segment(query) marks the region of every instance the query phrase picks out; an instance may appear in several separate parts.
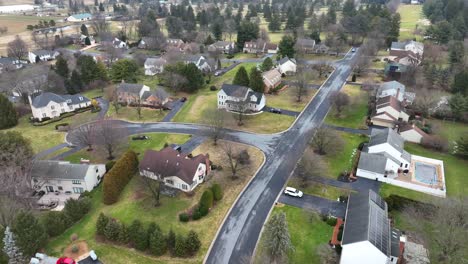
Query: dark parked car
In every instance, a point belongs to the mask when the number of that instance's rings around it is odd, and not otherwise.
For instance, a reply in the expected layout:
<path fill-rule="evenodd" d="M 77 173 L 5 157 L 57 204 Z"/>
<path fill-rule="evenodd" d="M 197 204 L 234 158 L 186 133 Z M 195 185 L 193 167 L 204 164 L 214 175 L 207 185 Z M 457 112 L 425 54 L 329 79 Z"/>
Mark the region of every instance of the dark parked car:
<path fill-rule="evenodd" d="M 187 100 L 187 98 L 185 97 L 183 97 L 179 100 L 182 102 L 188 101 Z"/>
<path fill-rule="evenodd" d="M 132 137 L 132 140 L 148 140 L 149 138 L 148 136 L 142 135 L 138 135 L 140 136 L 136 136 Z"/>
<path fill-rule="evenodd" d="M 273 113 L 281 114 L 281 109 L 274 108 L 270 108 L 270 112 Z"/>

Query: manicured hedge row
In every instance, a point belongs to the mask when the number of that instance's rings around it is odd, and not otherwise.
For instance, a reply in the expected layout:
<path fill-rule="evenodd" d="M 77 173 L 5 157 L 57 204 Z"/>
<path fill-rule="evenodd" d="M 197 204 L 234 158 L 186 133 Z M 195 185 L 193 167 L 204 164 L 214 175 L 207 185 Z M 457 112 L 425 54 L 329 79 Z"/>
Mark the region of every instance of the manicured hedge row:
<path fill-rule="evenodd" d="M 136 172 L 138 165 L 138 161 L 136 153 L 132 151 L 127 151 L 122 157 L 117 160 L 110 171 L 106 173 L 103 182 L 103 200 L 104 204 L 109 205 L 114 203 L 118 201 L 120 194 Z"/>

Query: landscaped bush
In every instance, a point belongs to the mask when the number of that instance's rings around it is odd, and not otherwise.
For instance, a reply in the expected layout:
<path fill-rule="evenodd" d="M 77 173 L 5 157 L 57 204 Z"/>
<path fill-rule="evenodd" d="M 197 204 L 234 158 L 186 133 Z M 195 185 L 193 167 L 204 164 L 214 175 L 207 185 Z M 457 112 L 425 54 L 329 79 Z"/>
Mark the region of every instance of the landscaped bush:
<path fill-rule="evenodd" d="M 167 243 L 166 238 L 162 232 L 158 227 L 154 232 L 150 234 L 149 239 L 149 249 L 150 253 L 154 255 L 159 256 L 164 255 L 167 250 Z"/>
<path fill-rule="evenodd" d="M 199 204 L 199 208 L 202 209 L 202 208 L 207 210 L 205 211 L 209 211 L 209 210 L 213 205 L 214 199 L 212 190 L 208 189 L 204 191 L 201 197 Z M 204 217 L 207 214 L 203 214 Z"/>
<path fill-rule="evenodd" d="M 188 222 L 189 220 L 189 216 L 188 214 L 184 212 L 184 213 L 179 214 L 179 220 L 182 222 Z"/>
<path fill-rule="evenodd" d="M 122 223 L 120 227 L 120 231 L 118 239 L 119 242 L 123 244 L 128 244 L 130 241 L 130 231 L 128 226 Z"/>
<path fill-rule="evenodd" d="M 331 226 L 335 226 L 337 222 L 337 219 L 332 217 L 329 217 L 326 222 L 327 224 Z"/>
<path fill-rule="evenodd" d="M 117 162 L 113 161 L 110 161 L 105 164 L 106 172 L 110 171 L 115 164 Z"/>
<path fill-rule="evenodd" d="M 104 204 L 109 205 L 114 203 L 118 201 L 120 194 L 128 183 L 135 173 L 137 169 L 138 165 L 138 161 L 136 153 L 132 151 L 128 151 L 115 163 L 110 171 L 105 175 L 103 183 L 103 200 Z"/>
<path fill-rule="evenodd" d="M 96 223 L 96 233 L 99 235 L 104 235 L 104 232 L 107 225 L 109 221 L 109 218 L 102 213 L 101 212 Z"/>
<path fill-rule="evenodd" d="M 64 207 L 63 212 L 67 218 L 68 218 L 71 223 L 74 223 L 80 220 L 83 216 L 87 214 L 91 208 L 91 199 L 87 197 L 82 197 L 84 198 L 76 199 L 69 199 L 65 202 L 65 206 Z"/>
<path fill-rule="evenodd" d="M 170 231 L 168 233 L 166 241 L 167 241 L 167 247 L 172 255 L 174 252 L 176 236 L 172 229 L 170 229 Z"/>
<path fill-rule="evenodd" d="M 397 195 L 391 194 L 391 195 L 383 199 L 386 201 L 388 208 L 389 211 L 395 210 L 399 211 L 403 209 L 408 206 L 409 207 L 413 207 L 422 204 L 421 202 Z"/>
<path fill-rule="evenodd" d="M 60 212 L 50 211 L 43 215 L 41 222 L 47 234 L 51 237 L 57 236 L 61 234 L 68 228 L 87 214 L 91 208 L 91 201 L 89 197 L 83 197 L 79 199 L 70 199 L 66 201 L 64 209 Z"/>
<path fill-rule="evenodd" d="M 448 150 L 448 142 L 446 139 L 439 136 L 432 136 L 423 138 L 421 144 L 426 148 L 433 149 L 438 151 L 445 152 Z"/>
<path fill-rule="evenodd" d="M 113 241 L 118 241 L 120 233 L 120 228 L 121 230 L 120 224 L 115 219 L 111 219 L 107 224 L 104 230 L 104 235 L 106 239 Z"/>
<path fill-rule="evenodd" d="M 213 187 L 212 185 L 211 189 L 213 193 L 213 197 L 215 201 L 219 201 L 223 198 L 223 194 L 222 189 L 220 185 L 216 183 L 217 184 L 213 184 Z"/>
<path fill-rule="evenodd" d="M 196 210 L 193 214 L 192 216 L 192 220 L 198 220 L 202 218 L 202 214 L 201 214 L 200 210 Z"/>
<path fill-rule="evenodd" d="M 212 85 L 211 87 L 210 85 L 210 90 L 212 91 L 216 91 L 217 90 L 216 86 Z"/>
<path fill-rule="evenodd" d="M 68 227 L 67 219 L 65 217 L 63 213 L 64 212 L 53 211 L 49 211 L 44 214 L 41 219 L 41 222 L 43 225 L 47 234 L 51 237 L 54 237 L 59 235 L 63 233 Z"/>
<path fill-rule="evenodd" d="M 192 230 L 188 232 L 188 234 L 185 245 L 186 247 L 186 254 L 192 256 L 200 249 L 201 245 L 201 243 L 198 237 L 198 234 Z"/>
<path fill-rule="evenodd" d="M 187 251 L 186 240 L 181 234 L 177 235 L 175 240 L 174 255 L 178 257 L 186 257 L 187 255 Z"/>

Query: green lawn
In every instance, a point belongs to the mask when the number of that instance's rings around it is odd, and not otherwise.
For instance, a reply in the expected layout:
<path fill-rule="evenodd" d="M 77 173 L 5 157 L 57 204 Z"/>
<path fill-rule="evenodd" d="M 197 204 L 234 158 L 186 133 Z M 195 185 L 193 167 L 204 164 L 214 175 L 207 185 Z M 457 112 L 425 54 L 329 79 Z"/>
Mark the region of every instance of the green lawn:
<path fill-rule="evenodd" d="M 350 99 L 350 105 L 346 106 L 339 117 L 338 117 L 334 108 L 332 108 L 325 119 L 325 123 L 332 125 L 347 127 L 352 128 L 366 128 L 365 121 L 367 116 L 367 112 L 368 96 L 367 92 L 360 89 L 360 86 L 352 85 L 345 85 L 341 91 L 349 95 Z"/>
<path fill-rule="evenodd" d="M 104 91 L 105 90 L 98 88 L 90 90 L 89 90 L 82 93 L 84 96 L 90 99 L 97 97 L 105 96 L 104 95 Z"/>
<path fill-rule="evenodd" d="M 453 146 L 454 141 L 455 141 L 459 140 L 461 136 L 465 135 L 466 137 L 468 134 L 468 125 L 462 123 L 449 121 L 445 121 L 436 119 L 432 119 L 427 121 L 429 122 L 429 123 L 434 125 L 438 128 L 437 129 L 436 133 L 438 134 L 449 141 L 450 145 Z"/>
<path fill-rule="evenodd" d="M 306 194 L 317 196 L 332 200 L 335 200 L 341 196 L 347 196 L 349 195 L 351 191 L 346 189 L 336 187 L 315 182 L 310 183 L 308 187 L 304 188 L 302 188 L 298 179 L 296 178 L 291 178 L 288 182 L 287 186 L 293 187 L 302 191 Z"/>
<path fill-rule="evenodd" d="M 423 19 L 422 5 L 400 5 L 397 11 L 400 13 L 401 17 L 400 31 L 400 35 L 399 40 L 403 41 L 404 40 L 413 39 L 415 36 L 419 40 L 423 37 L 415 35 L 414 36 L 413 32 L 417 24 L 419 28 L 424 28 L 424 25 L 421 20 Z"/>
<path fill-rule="evenodd" d="M 107 114 L 110 118 L 125 120 L 135 122 L 158 122 L 162 121 L 165 116 L 169 111 L 162 111 L 162 112 L 158 109 L 144 108 L 143 106 L 141 109 L 141 119 L 138 115 L 136 107 L 121 107 L 116 114 L 115 108 L 110 104 Z"/>
<path fill-rule="evenodd" d="M 338 132 L 341 136 L 345 143 L 342 151 L 333 156 L 326 155 L 324 159 L 328 167 L 328 172 L 326 176 L 335 179 L 339 176 L 342 172 L 347 171 L 349 172 L 352 168 L 352 162 L 357 152 L 357 149 L 360 143 L 368 140 L 367 136 L 351 134 L 350 133 Z"/>
<path fill-rule="evenodd" d="M 273 209 L 272 214 L 284 212 L 286 215 L 290 237 L 295 250 L 289 254 L 289 263 L 294 263 L 301 264 L 305 263 L 312 264 L 321 264 L 319 257 L 316 252 L 317 247 L 322 244 L 326 244 L 331 238 L 334 229 L 321 220 L 317 213 L 286 205 L 282 206 L 283 207 L 278 206 Z M 264 250 L 262 247 L 264 237 L 262 237 L 259 242 L 255 257 L 254 263 L 266 263 L 261 261 Z"/>
<path fill-rule="evenodd" d="M 311 90 L 306 90 L 306 94 L 301 97 L 301 102 L 297 102 L 296 88 L 291 86 L 275 95 L 271 94 L 266 95 L 266 104 L 271 107 L 300 112 L 304 109 L 304 108 L 309 102 L 313 97 L 317 91 L 315 89 Z"/>
<path fill-rule="evenodd" d="M 148 140 L 131 140 L 131 135 L 128 140 L 129 148 L 137 153 L 141 154 L 139 157 L 141 158 L 145 150 L 149 149 L 158 150 L 162 149 L 165 143 L 172 144 L 177 144 L 181 145 L 190 139 L 191 135 L 179 134 L 155 133 L 145 133 L 143 134 L 151 138 Z M 105 155 L 102 151 L 97 149 L 92 151 L 88 151 L 84 149 L 77 152 L 66 157 L 65 160 L 69 161 L 73 163 L 79 163 L 81 159 L 86 159 L 91 160 L 91 162 L 97 163 L 99 162 L 104 163 L 107 161 Z"/>

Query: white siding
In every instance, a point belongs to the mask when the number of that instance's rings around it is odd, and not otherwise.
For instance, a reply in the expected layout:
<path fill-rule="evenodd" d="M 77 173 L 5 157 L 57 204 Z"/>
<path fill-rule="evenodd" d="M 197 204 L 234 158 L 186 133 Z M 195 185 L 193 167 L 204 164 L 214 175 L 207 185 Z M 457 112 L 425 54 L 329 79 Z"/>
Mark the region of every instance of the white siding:
<path fill-rule="evenodd" d="M 413 129 L 399 133 L 405 139 L 403 140 L 411 142 L 416 143 L 421 143 L 423 136 L 419 133 Z"/>
<path fill-rule="evenodd" d="M 350 244 L 344 245 L 343 246 L 341 255 L 340 264 L 386 264 L 388 259 L 386 255 L 384 254 L 368 241 L 361 241 L 363 242 L 358 242 Z"/>

